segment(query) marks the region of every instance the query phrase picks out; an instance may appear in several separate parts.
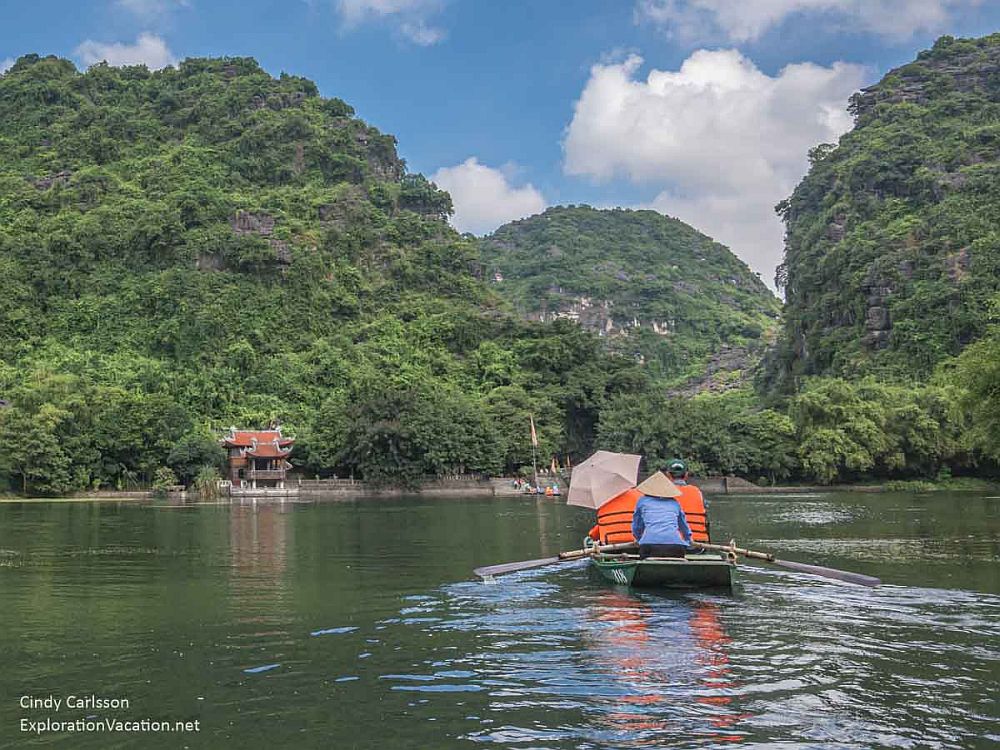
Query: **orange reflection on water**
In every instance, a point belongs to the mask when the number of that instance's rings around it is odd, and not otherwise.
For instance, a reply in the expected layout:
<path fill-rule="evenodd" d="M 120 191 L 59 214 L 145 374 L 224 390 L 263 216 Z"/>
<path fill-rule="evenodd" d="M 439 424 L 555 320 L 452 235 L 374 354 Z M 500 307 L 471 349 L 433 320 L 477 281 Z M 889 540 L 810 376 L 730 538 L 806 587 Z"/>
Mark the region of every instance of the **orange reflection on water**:
<path fill-rule="evenodd" d="M 678 737 L 693 733 L 715 742 L 739 742 L 745 735 L 733 728 L 749 715 L 731 711 L 732 696 L 726 692 L 737 687 L 730 674 L 728 648 L 730 640 L 720 620 L 718 604 L 694 599 L 663 599 L 661 608 L 635 596 L 617 591 L 607 591 L 602 594 L 592 611 L 594 619 L 601 627 L 596 628 L 593 646 L 614 684 L 630 691 L 616 698 L 623 705 L 607 715 L 608 728 L 623 735 L 625 744 L 633 747 L 662 745 L 664 735 Z"/>
<path fill-rule="evenodd" d="M 283 623 L 282 602 L 289 592 L 288 564 L 290 508 L 284 503 L 247 501 L 229 507 L 230 600 L 235 610 L 237 621 L 261 625 Z M 263 629 L 254 634 L 261 636 L 284 633 L 282 628 L 272 631 Z"/>

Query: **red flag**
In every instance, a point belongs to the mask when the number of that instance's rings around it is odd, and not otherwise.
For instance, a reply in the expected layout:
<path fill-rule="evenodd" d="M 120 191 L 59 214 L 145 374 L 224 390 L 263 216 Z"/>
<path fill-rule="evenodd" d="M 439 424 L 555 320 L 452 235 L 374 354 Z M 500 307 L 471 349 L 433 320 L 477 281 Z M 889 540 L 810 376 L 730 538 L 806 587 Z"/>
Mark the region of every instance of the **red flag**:
<path fill-rule="evenodd" d="M 532 416 L 529 416 L 531 436 L 531 442 L 534 447 L 538 447 L 538 440 L 536 431 Z"/>

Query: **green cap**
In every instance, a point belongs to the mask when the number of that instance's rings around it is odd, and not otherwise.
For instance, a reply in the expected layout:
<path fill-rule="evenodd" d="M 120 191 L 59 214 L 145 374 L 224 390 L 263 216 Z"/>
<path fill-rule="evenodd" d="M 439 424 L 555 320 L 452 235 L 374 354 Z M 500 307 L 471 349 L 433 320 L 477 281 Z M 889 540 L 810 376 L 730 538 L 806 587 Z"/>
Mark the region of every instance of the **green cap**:
<path fill-rule="evenodd" d="M 686 474 L 688 470 L 684 460 L 674 458 L 667 463 L 666 473 L 677 476 Z"/>

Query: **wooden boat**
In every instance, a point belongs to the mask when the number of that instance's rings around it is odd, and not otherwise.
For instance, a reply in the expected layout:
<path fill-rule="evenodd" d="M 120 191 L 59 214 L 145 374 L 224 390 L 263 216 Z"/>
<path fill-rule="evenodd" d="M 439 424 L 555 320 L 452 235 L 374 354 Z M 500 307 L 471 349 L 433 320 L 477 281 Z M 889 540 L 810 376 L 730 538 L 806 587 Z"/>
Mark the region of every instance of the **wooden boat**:
<path fill-rule="evenodd" d="M 592 556 L 592 565 L 603 578 L 618 585 L 646 588 L 700 589 L 704 588 L 731 589 L 735 564 L 729 555 L 705 553 L 688 555 L 684 558 L 648 558 L 640 560 L 636 554 L 615 554 L 599 553 Z"/>

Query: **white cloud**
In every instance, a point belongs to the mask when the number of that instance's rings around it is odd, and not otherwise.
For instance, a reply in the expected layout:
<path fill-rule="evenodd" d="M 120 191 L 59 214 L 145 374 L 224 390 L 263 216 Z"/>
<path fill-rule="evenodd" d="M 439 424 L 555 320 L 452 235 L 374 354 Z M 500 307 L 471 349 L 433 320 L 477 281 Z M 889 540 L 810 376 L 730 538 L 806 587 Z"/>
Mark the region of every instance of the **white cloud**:
<path fill-rule="evenodd" d="M 115 5 L 131 14 L 143 22 L 153 22 L 167 16 L 177 9 L 190 7 L 190 0 L 115 0 Z"/>
<path fill-rule="evenodd" d="M 0 75 L 5 73 L 13 66 L 15 62 L 15 58 L 8 57 L 0 60 Z"/>
<path fill-rule="evenodd" d="M 837 27 L 875 33 L 894 38 L 907 38 L 918 32 L 934 32 L 943 30 L 955 12 L 981 5 L 981 0 L 637 0 L 635 15 L 638 22 L 650 22 L 682 38 L 702 41 L 726 38 L 734 42 L 744 42 L 757 39 L 769 30 L 779 26 L 790 17 L 797 14 L 819 15 Z"/>
<path fill-rule="evenodd" d="M 175 64 L 176 59 L 162 38 L 149 33 L 141 33 L 134 44 L 112 43 L 102 43 L 87 39 L 76 48 L 75 53 L 87 67 L 103 61 L 112 66 L 122 66 L 143 64 L 154 70 Z"/>
<path fill-rule="evenodd" d="M 529 183 L 521 187 L 512 187 L 505 173 L 511 173 L 511 168 L 495 169 L 479 163 L 474 156 L 459 165 L 438 169 L 432 177 L 433 182 L 451 194 L 455 210 L 452 223 L 459 231 L 480 234 L 488 233 L 504 223 L 540 212 L 546 207 L 546 202 L 540 192 Z"/>
<path fill-rule="evenodd" d="M 726 244 L 769 280 L 781 255 L 782 228 L 772 206 L 787 196 L 806 171 L 808 150 L 820 143 L 833 141 L 852 125 L 846 110 L 847 99 L 864 81 L 866 70 L 860 66 L 837 62 L 829 68 L 807 63 L 789 65 L 772 78 L 735 50 L 698 51 L 692 54 L 676 72 L 651 70 L 644 81 L 636 77 L 643 60 L 635 55 L 620 63 L 594 65 L 564 137 L 564 170 L 571 175 L 585 176 L 604 182 L 618 177 L 655 187 L 659 193 L 650 206 L 688 222 Z"/>
<path fill-rule="evenodd" d="M 445 30 L 430 24 L 428 19 L 441 9 L 443 0 L 336 0 L 338 10 L 346 27 L 353 27 L 371 19 L 387 21 L 394 25 L 398 33 L 412 42 L 421 46 L 429 46 L 437 43 L 446 38 Z"/>
<path fill-rule="evenodd" d="M 402 35 L 411 41 L 421 46 L 430 46 L 442 41 L 446 38 L 446 34 L 444 30 L 440 28 L 426 25 L 423 21 L 401 23 L 399 30 Z"/>

